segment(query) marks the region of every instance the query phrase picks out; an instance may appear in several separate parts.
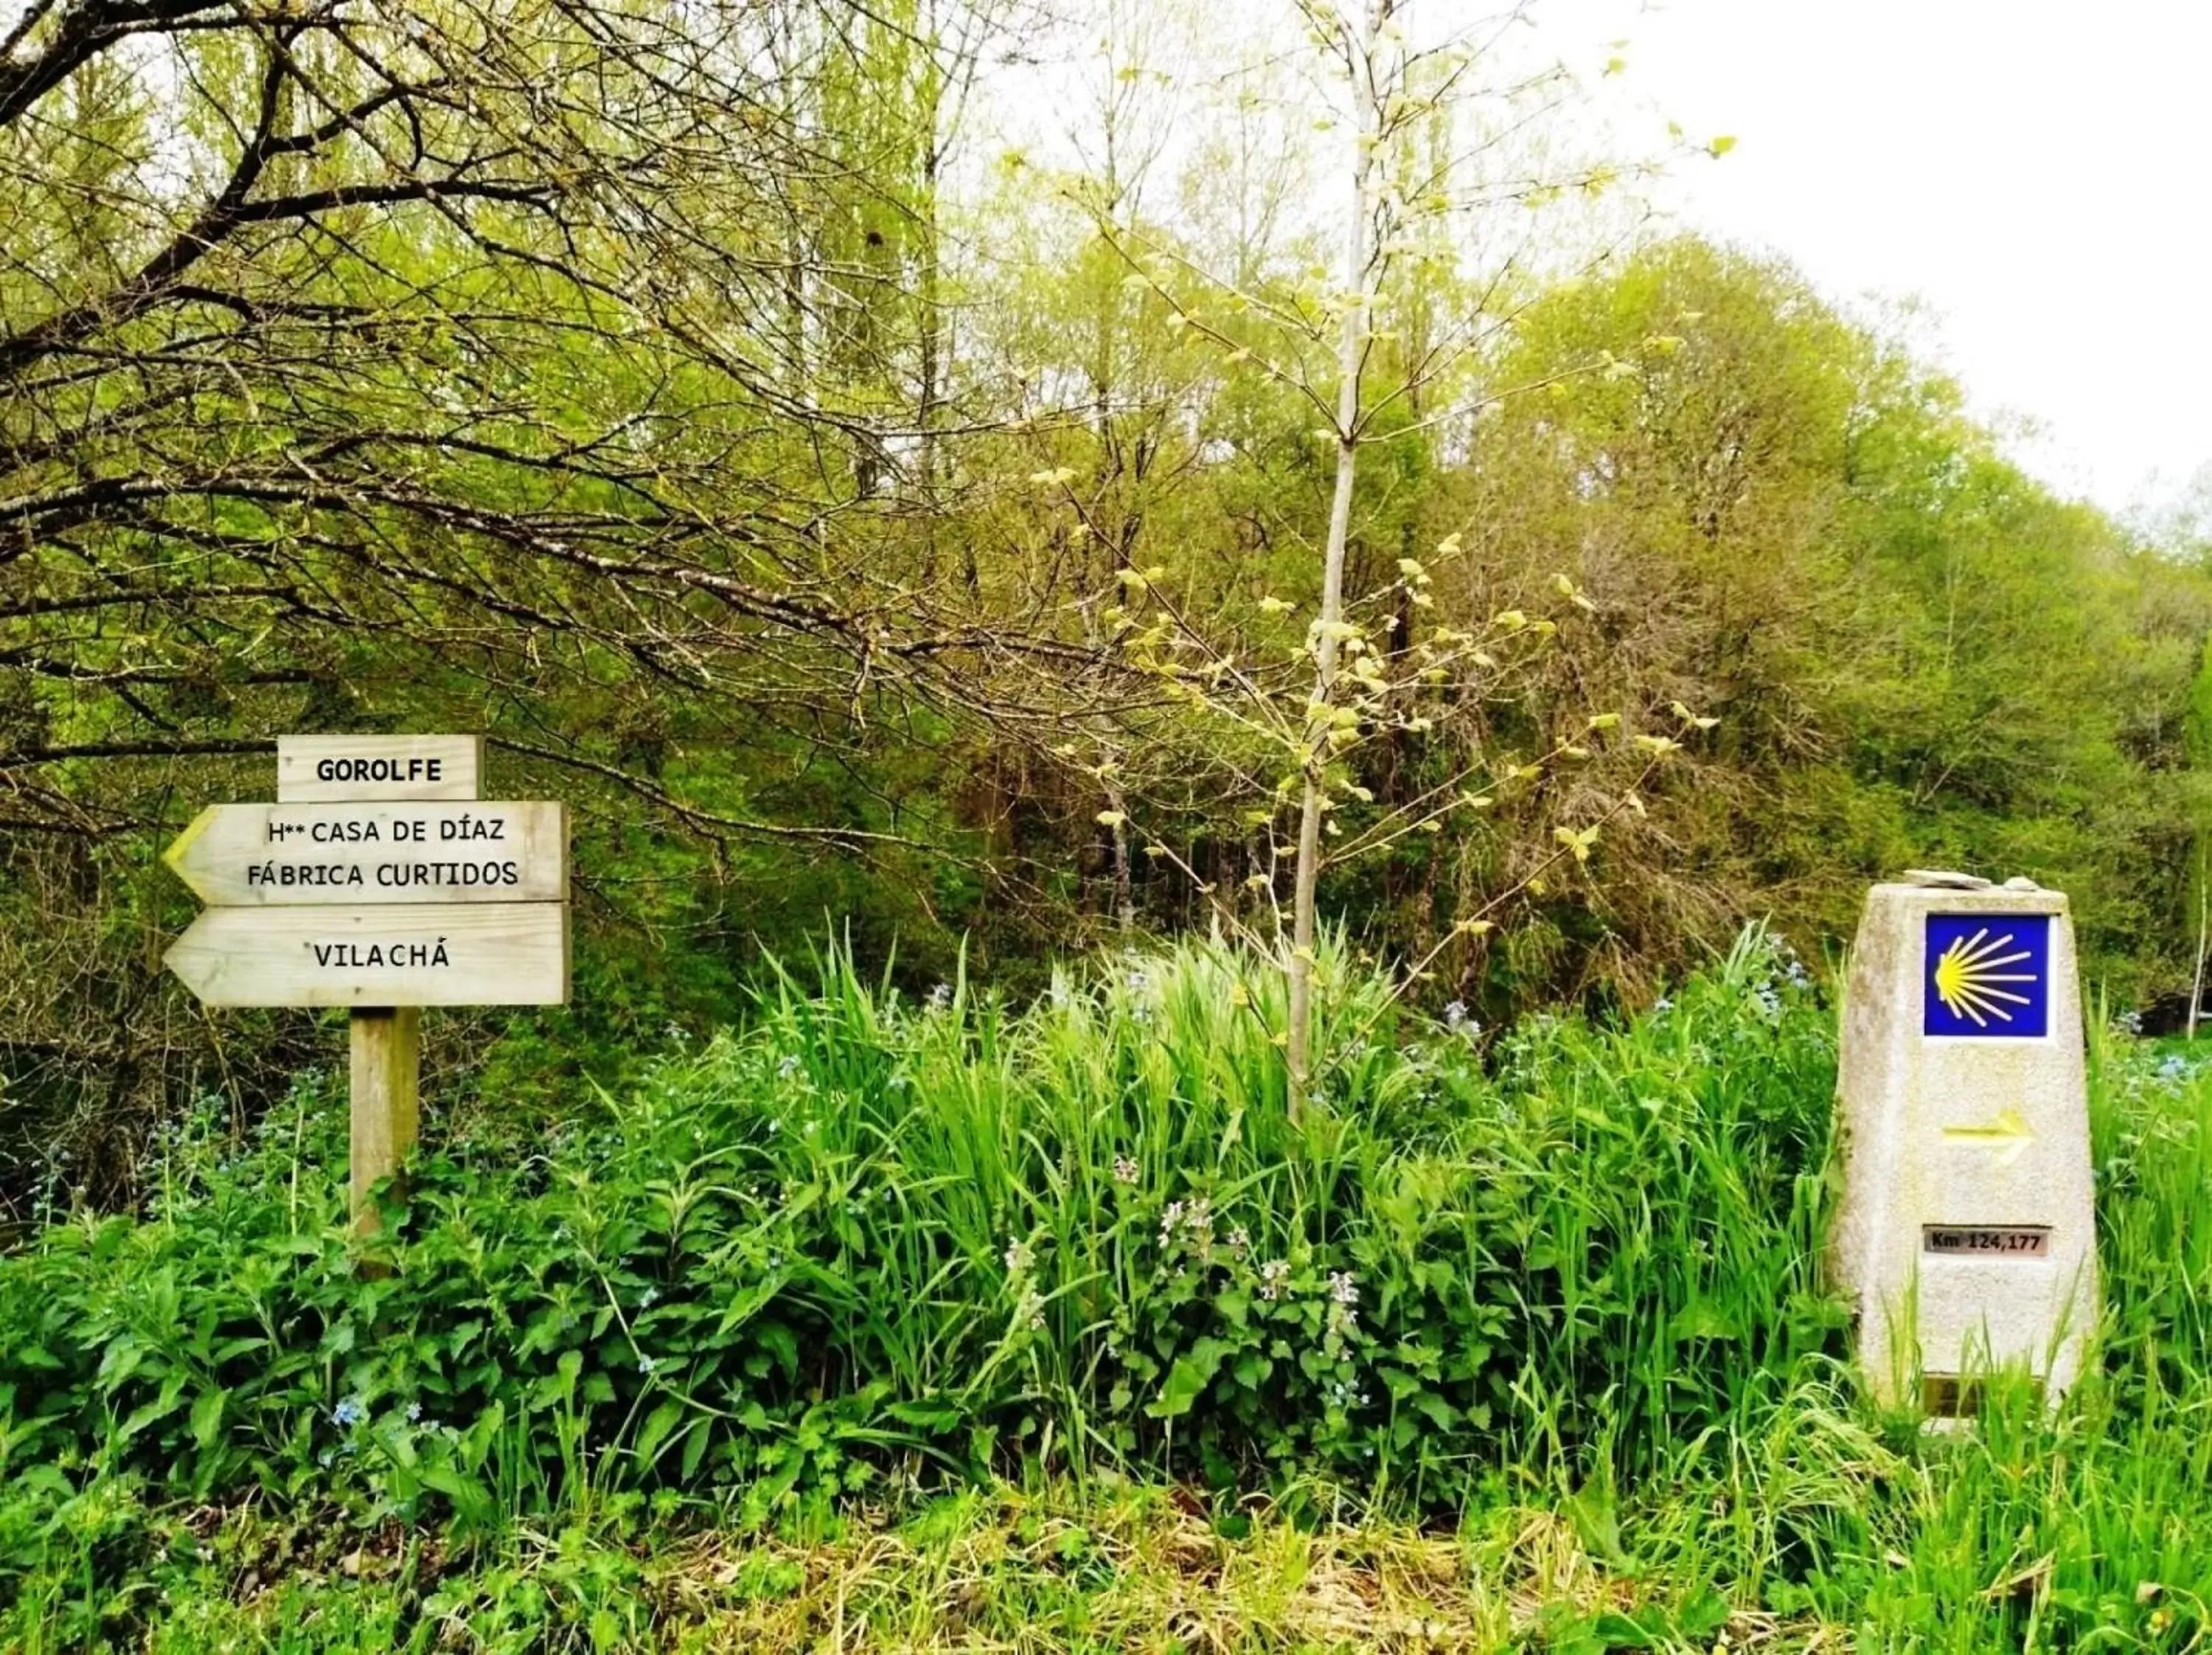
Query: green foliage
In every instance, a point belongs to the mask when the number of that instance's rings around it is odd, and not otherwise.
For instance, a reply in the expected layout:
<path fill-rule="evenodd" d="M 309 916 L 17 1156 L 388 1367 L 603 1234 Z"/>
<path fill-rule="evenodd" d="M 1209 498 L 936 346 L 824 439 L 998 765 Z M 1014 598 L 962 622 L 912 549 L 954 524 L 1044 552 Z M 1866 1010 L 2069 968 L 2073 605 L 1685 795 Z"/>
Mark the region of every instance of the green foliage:
<path fill-rule="evenodd" d="M 2185 981 L 2197 918 L 2185 895 L 2189 841 L 2205 800 L 2182 730 L 2212 603 L 2201 561 L 2146 549 L 2091 508 L 2062 500 L 2022 474 L 1964 414 L 1960 391 L 1886 338 L 1844 319 L 1786 266 L 1687 240 L 1643 250 L 1606 278 L 1556 289 L 1534 303 L 1503 362 L 1506 383 L 1552 382 L 1547 392 L 1507 404 L 1469 474 L 1443 490 L 1483 533 L 1482 564 L 1566 568 L 1600 599 L 1599 648 L 1573 649 L 1528 701 L 1540 709 L 1571 697 L 1637 709 L 1678 698 L 1722 721 L 1650 788 L 1650 818 L 1608 831 L 1596 889 L 1544 916 L 1565 962 L 1609 954 L 1595 969 L 1627 986 L 1696 936 L 1712 940 L 1749 916 L 1770 915 L 1803 946 L 1849 934 L 1865 883 L 1915 864 L 2028 876 L 2070 893 L 2091 960 L 2130 996 Z M 1601 352 L 1628 370 L 1573 380 L 1571 369 Z"/>
<path fill-rule="evenodd" d="M 2212 1082 L 2193 1058 L 2098 1033 L 2092 1084 L 2106 1310 L 2100 1364 L 2055 1419 L 2001 1375 L 1975 1431 L 1944 1438 L 1869 1409 L 1850 1375 L 1838 1307 L 1819 1289 L 1833 1043 L 1807 972 L 1757 934 L 1632 1025 L 1540 1017 L 1500 1038 L 1392 1013 L 1373 979 L 1325 958 L 1323 1109 L 1298 1130 L 1285 1117 L 1280 1055 L 1252 1005 L 1279 977 L 1237 953 L 1199 947 L 1111 958 L 1018 1012 L 957 983 L 921 1001 L 866 985 L 836 956 L 813 987 L 774 979 L 747 1033 L 670 1056 L 596 1117 L 525 1141 L 452 1141 L 437 1122 L 408 1197 L 386 1206 L 386 1275 L 356 1275 L 343 1235 L 335 1102 L 313 1077 L 247 1141 L 208 1115 L 176 1134 L 143 1217 L 59 1216 L 0 1265 L 0 1573 L 18 1622 L 62 1645 L 154 1624 L 243 1627 L 213 1602 L 234 1547 L 362 1571 L 359 1591 L 288 1581 L 332 1646 L 412 1638 L 442 1615 L 491 1646 L 641 1640 L 672 1612 L 639 1547 L 683 1548 L 702 1520 L 766 1549 L 702 1591 L 732 1614 L 793 1536 L 834 1542 L 857 1506 L 892 1510 L 994 1476 L 1090 1494 L 1164 1477 L 1200 1488 L 1231 1548 L 1264 1543 L 1238 1502 L 1265 1487 L 1282 1522 L 1323 1524 L 1352 1497 L 1382 1512 L 1458 1514 L 1468 1555 L 1545 1583 L 1507 1592 L 1498 1625 L 1577 1649 L 1759 1622 L 1977 1648 L 2115 1634 L 2176 1648 L 2202 1626 L 2212 1498 L 2212 1245 L 2193 1218 L 2212 1164 Z"/>
<path fill-rule="evenodd" d="M 535 1154 L 461 1142 L 425 1157 L 392 1223 L 389 1275 L 358 1279 L 340 1230 L 338 1106 L 311 1080 L 241 1148 L 204 1115 L 171 1147 L 149 1219 L 87 1216 L 56 1226 L 0 1272 L 11 1451 L 19 1460 L 138 1472 L 203 1497 L 248 1484 L 294 1498 L 335 1468 L 379 1510 L 412 1518 L 433 1495 L 468 1525 L 605 1488 L 742 1487 L 763 1510 L 787 1490 L 854 1488 L 902 1453 L 941 1466 L 1154 1464 L 1237 1481 L 1320 1470 L 1448 1502 L 1507 1463 L 1647 1466 L 1668 1437 L 1725 1419 L 1832 1329 L 1806 1271 L 1827 1095 L 1821 1047 L 1808 1007 L 1733 1019 L 1771 959 L 1749 945 L 1678 1012 L 1633 1037 L 1548 1022 L 1505 1042 L 1494 1080 L 1461 1035 L 1430 1031 L 1401 1050 L 1381 983 L 1357 977 L 1331 1006 L 1330 1113 L 1302 1130 L 1287 1122 L 1265 966 L 1219 950 L 1132 957 L 1087 989 L 1063 977 L 1027 1013 L 946 987 L 944 1005 L 867 990 L 840 955 L 811 995 L 780 978 L 751 1033 L 667 1060 L 600 1118 L 552 1129 Z"/>
<path fill-rule="evenodd" d="M 1296 14 L 1112 17 L 1103 101 L 1071 117 L 1096 167 L 979 157 L 970 103 L 1015 59 L 1018 8 L 772 1 L 732 12 L 613 7 L 586 30 L 544 3 L 364 23 L 328 63 L 262 17 L 196 6 L 127 36 L 169 67 L 141 76 L 45 9 L 21 42 L 64 74 L 40 105 L 0 111 L 24 207 L 0 232 L 0 499 L 25 549 L 0 575 L 0 1195 L 19 1195 L 64 1147 L 92 1200 L 134 1201 L 143 1133 L 205 1088 L 257 1116 L 316 1049 L 309 1019 L 199 1016 L 158 959 L 191 910 L 156 853 L 203 801 L 264 795 L 276 731 L 483 730 L 499 794 L 562 797 L 575 812 L 579 995 L 565 1014 L 486 1014 L 432 1055 L 499 1099 L 565 1114 L 593 1081 L 625 1086 L 640 1039 L 729 1022 L 752 962 L 838 923 L 872 970 L 898 952 L 909 989 L 950 971 L 963 940 L 998 982 L 1038 987 L 1053 952 L 1140 930 L 1274 936 L 1308 746 L 1327 750 L 1324 910 L 1363 946 L 1498 1019 L 1560 1001 L 1632 1007 L 1762 917 L 1811 953 L 1847 928 L 1865 879 L 1917 862 L 2030 874 L 2072 895 L 2088 957 L 2137 1000 L 2188 977 L 2208 784 L 2183 729 L 2212 613 L 2202 543 L 2185 524 L 2158 550 L 2021 474 L 1947 381 L 1772 261 L 1681 240 L 1591 261 L 1588 230 L 1448 182 L 1459 149 L 1434 58 L 1385 106 L 1382 171 L 1440 187 L 1386 191 L 1344 561 L 1346 673 L 1307 711 L 1335 444 L 1318 439 L 1346 300 L 1330 247 L 1343 141 L 1315 127 Z M 1528 163 L 1587 204 L 1637 174 L 1548 126 L 1559 82 L 1498 74 Z M 1237 65 L 1218 101 L 1139 61 L 1157 54 Z M 280 153 L 256 172 L 241 147 L 263 118 Z M 252 211 L 205 219 L 233 175 Z M 222 228 L 183 270 L 158 255 Z"/>

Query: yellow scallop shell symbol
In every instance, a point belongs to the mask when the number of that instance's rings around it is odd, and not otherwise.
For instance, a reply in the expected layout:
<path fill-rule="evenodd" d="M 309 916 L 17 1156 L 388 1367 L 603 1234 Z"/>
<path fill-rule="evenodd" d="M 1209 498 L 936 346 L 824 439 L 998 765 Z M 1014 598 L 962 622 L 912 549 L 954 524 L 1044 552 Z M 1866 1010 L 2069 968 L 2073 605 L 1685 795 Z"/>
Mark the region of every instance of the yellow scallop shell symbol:
<path fill-rule="evenodd" d="M 2014 1018 L 2007 1006 L 2028 1006 L 2029 997 L 2004 985 L 2033 983 L 2033 973 L 2006 970 L 2031 958 L 2028 950 L 2007 952 L 2015 940 L 2009 932 L 1992 939 L 1986 927 L 1970 937 L 1956 938 L 1938 958 L 1934 973 L 1934 987 L 1950 1014 L 1971 1019 L 1978 1026 L 1987 1027 L 1991 1018 L 2008 1023 Z"/>

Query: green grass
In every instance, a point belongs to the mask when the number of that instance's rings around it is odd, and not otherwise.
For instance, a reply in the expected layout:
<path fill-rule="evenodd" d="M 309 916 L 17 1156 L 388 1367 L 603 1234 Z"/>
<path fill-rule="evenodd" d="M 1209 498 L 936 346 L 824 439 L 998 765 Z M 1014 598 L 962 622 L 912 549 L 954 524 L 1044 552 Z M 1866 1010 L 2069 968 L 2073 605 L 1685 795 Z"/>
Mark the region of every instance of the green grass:
<path fill-rule="evenodd" d="M 671 1058 L 586 1120 L 430 1122 L 410 1195 L 387 1210 L 386 1277 L 357 1275 L 343 1236 L 342 1108 L 316 1076 L 242 1142 L 211 1114 L 179 1129 L 142 1215 L 61 1214 L 0 1266 L 0 1588 L 14 1647 L 125 1640 L 165 1648 L 814 1646 L 831 1603 L 854 1646 L 1312 1648 L 1523 1640 L 1564 1650 L 1854 1638 L 1869 1647 L 2191 1646 L 2212 1592 L 2212 1241 L 2196 1220 L 2212 1160 L 2212 1091 L 2187 1061 L 2098 1036 L 2091 1056 L 2106 1308 L 2100 1368 L 2055 1420 L 2002 1388 L 1977 1431 L 1944 1438 L 1870 1409 L 1850 1370 L 1845 1320 L 1818 1279 L 1833 1073 L 1832 1016 L 1755 934 L 1650 1016 L 1617 1029 L 1540 1018 L 1497 1042 L 1395 1012 L 1374 981 L 1331 964 L 1321 1110 L 1297 1125 L 1285 1113 L 1272 974 L 1237 954 L 1197 946 L 1111 958 L 1018 1011 L 957 985 L 920 1006 L 862 983 L 841 959 L 770 985 L 746 1031 Z"/>

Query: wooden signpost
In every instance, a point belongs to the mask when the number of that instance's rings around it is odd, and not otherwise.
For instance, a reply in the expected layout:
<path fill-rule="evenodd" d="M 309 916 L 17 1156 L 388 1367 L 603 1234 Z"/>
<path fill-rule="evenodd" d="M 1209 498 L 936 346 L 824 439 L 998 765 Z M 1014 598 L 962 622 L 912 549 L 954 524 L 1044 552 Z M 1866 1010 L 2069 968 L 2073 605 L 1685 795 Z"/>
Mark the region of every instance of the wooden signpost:
<path fill-rule="evenodd" d="M 372 1185 L 397 1171 L 417 1134 L 420 1008 L 426 1006 L 561 1004 L 567 1000 L 569 964 L 566 808 L 555 801 L 479 801 L 483 743 L 477 736 L 296 736 L 279 738 L 277 802 L 211 806 L 165 852 L 165 861 L 210 906 L 168 950 L 164 963 L 206 1005 L 350 1007 L 351 1196 L 356 1231 L 376 1228 Z"/>

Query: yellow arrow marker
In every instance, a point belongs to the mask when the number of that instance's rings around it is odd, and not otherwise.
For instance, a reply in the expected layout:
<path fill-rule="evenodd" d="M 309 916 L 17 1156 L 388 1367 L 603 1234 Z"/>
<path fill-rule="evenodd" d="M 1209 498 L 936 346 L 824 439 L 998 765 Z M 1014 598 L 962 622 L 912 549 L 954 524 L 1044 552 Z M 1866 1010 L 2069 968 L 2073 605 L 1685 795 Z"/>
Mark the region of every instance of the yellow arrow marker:
<path fill-rule="evenodd" d="M 1988 1124 L 1979 1126 L 1946 1126 L 1941 1129 L 1944 1141 L 1992 1150 L 1999 1165 L 2009 1166 L 2034 1140 L 2034 1134 L 2015 1108 L 2007 1107 Z"/>

